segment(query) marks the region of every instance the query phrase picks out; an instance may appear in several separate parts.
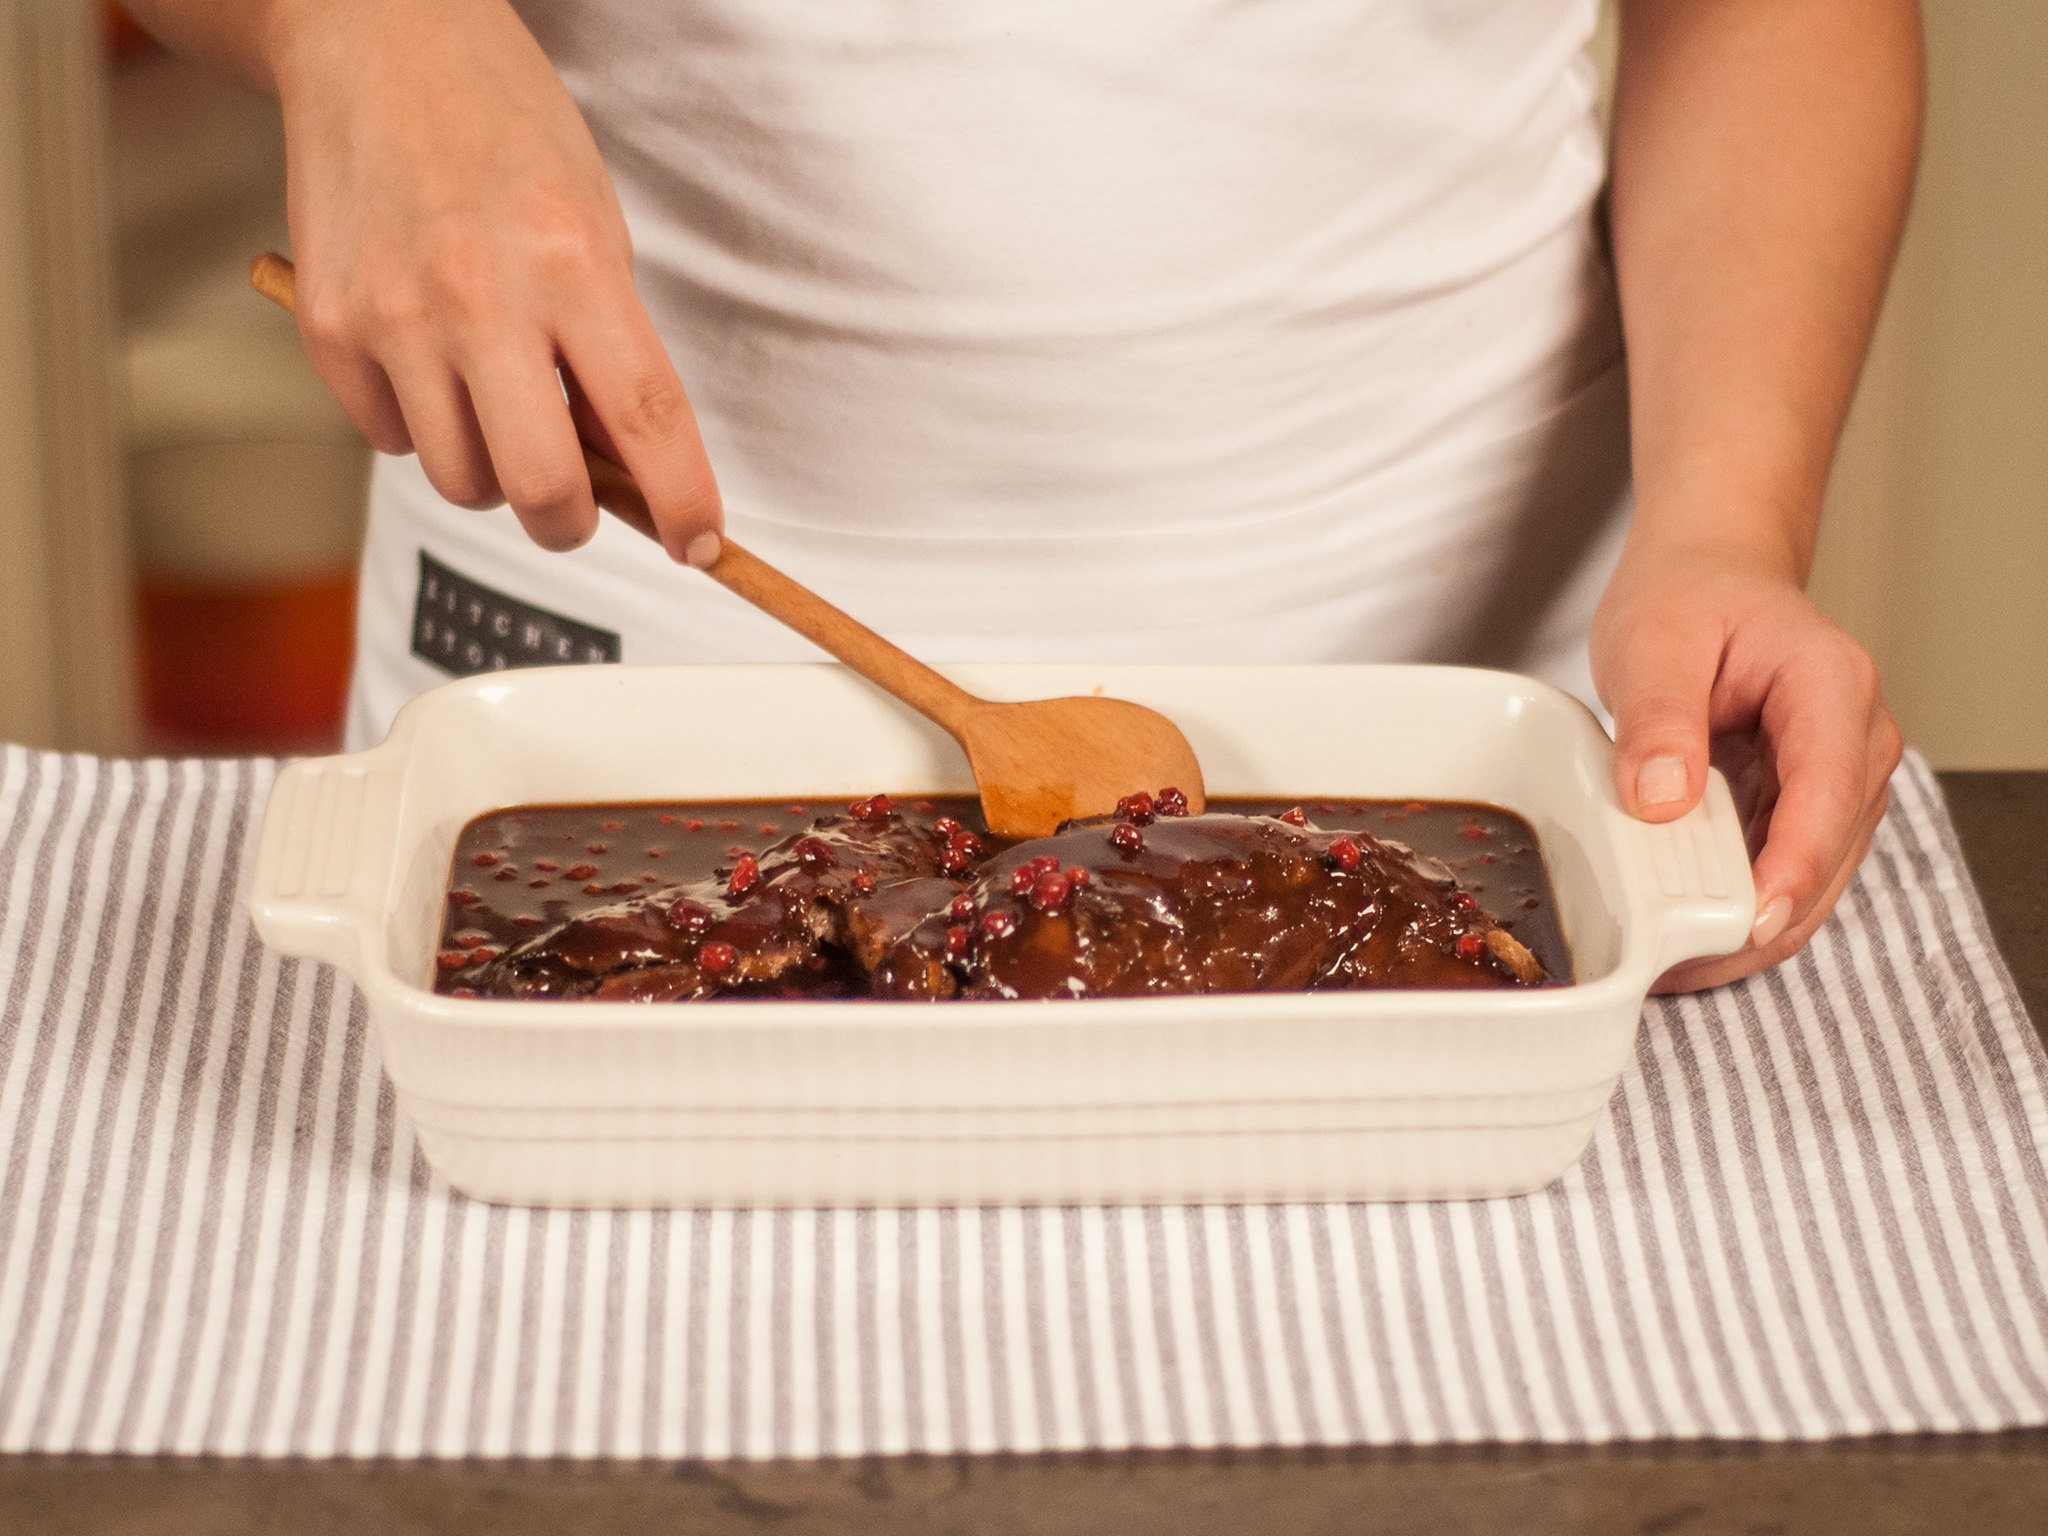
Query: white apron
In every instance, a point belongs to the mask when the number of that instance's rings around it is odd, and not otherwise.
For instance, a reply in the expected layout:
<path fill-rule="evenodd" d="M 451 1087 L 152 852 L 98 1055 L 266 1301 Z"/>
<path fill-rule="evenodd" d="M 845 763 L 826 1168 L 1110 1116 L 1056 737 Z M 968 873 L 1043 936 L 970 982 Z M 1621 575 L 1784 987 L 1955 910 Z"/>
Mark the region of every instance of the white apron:
<path fill-rule="evenodd" d="M 1591 210 L 1604 171 L 1587 43 L 1595 0 L 948 0 L 532 0 L 521 8 L 590 122 L 628 213 L 640 290 L 692 397 L 736 538 L 929 660 L 1307 661 L 1448 660 L 1511 666 L 1590 695 L 1583 638 L 1628 510 L 1626 396 L 1611 274 Z M 583 550 L 549 555 L 528 543 L 508 510 L 474 514 L 442 503 L 413 460 L 382 460 L 374 476 L 349 741 L 373 743 L 406 698 L 453 675 L 523 664 L 808 659 L 817 653 L 610 518 Z"/>

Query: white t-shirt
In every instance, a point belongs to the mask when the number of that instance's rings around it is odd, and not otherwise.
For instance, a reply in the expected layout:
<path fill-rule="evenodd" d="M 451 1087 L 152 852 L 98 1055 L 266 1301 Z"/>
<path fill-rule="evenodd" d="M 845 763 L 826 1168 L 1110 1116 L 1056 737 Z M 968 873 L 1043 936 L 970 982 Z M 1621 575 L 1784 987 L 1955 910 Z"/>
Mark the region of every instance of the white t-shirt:
<path fill-rule="evenodd" d="M 1286 661 L 1429 659 L 1511 665 L 1588 693 L 1582 643 L 1628 507 L 1626 399 L 1611 273 L 1592 210 L 1604 169 L 1587 44 L 1596 0 L 788 0 L 527 0 L 519 6 L 589 120 L 628 213 L 640 291 L 691 395 L 736 538 L 927 659 Z M 374 480 L 350 740 L 377 740 L 404 699 L 454 673 L 538 662 L 806 659 L 815 651 L 609 518 L 592 544 L 565 557 L 531 547 L 508 510 L 476 514 L 441 503 L 413 460 L 380 460 Z"/>

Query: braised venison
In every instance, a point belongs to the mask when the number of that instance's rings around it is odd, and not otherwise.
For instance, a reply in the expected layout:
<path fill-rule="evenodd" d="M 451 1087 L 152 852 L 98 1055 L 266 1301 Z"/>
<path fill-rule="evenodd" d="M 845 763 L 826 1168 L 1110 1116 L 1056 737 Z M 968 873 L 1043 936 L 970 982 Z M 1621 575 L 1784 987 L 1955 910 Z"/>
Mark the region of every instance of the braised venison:
<path fill-rule="evenodd" d="M 1571 975 L 1532 833 L 1505 811 L 1475 806 L 1212 803 L 1210 814 L 1188 817 L 1184 800 L 1170 789 L 1127 797 L 1115 815 L 1065 824 L 1053 837 L 1007 844 L 976 824 L 972 800 L 895 802 L 885 794 L 817 815 L 809 805 L 538 807 L 495 813 L 464 829 L 436 986 L 455 995 L 636 1001 L 779 997 L 942 999 L 1068 998 L 1369 987 L 1513 987 L 1566 983 Z"/>

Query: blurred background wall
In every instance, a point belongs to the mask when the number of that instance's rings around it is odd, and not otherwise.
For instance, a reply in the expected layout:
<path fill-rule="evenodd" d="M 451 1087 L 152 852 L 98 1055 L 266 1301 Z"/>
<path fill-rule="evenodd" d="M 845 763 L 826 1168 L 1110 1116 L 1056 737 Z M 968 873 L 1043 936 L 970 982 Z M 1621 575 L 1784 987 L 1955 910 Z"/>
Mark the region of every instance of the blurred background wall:
<path fill-rule="evenodd" d="M 247 258 L 284 245 L 282 141 L 274 105 L 158 52 L 111 8 L 75 0 L 0 0 L 0 738 L 105 751 L 301 751 L 329 746 L 338 731 L 367 452 L 300 354 L 292 323 L 247 292 Z M 1877 656 L 1906 735 L 1940 767 L 2048 767 L 2048 124 L 2048 4 L 2041 0 L 1926 0 L 1931 85 L 1926 152 L 1904 249 L 1836 469 L 1812 591 Z M 1611 13 L 1597 51 L 1611 60 Z"/>
<path fill-rule="evenodd" d="M 1929 59 L 1929 113 L 1920 176 L 1899 263 L 1836 465 L 1811 592 L 1876 656 L 1906 736 L 1943 767 L 2048 767 L 2048 0 L 1925 0 Z"/>

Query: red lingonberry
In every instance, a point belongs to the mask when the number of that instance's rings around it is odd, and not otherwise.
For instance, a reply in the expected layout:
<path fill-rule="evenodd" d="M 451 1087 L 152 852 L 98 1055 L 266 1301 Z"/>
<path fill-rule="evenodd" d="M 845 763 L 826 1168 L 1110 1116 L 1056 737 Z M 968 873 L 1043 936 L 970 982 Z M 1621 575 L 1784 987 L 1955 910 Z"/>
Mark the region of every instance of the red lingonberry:
<path fill-rule="evenodd" d="M 933 802 L 927 799 L 918 799 L 913 801 L 913 809 L 922 814 L 930 814 L 935 808 Z"/>
<path fill-rule="evenodd" d="M 1007 936 L 1015 931 L 1016 921 L 1013 915 L 1006 910 L 996 909 L 985 913 L 981 919 L 981 930 L 989 937 L 999 939 Z"/>
<path fill-rule="evenodd" d="M 475 998 L 480 995 L 473 989 L 465 987 L 454 987 L 449 990 L 448 996 L 459 998 Z"/>
<path fill-rule="evenodd" d="M 601 855 L 608 851 L 608 844 L 601 841 L 592 841 L 586 845 L 586 851 L 594 855 Z"/>
<path fill-rule="evenodd" d="M 553 873 L 559 869 L 557 861 L 542 858 L 534 860 L 533 866 L 536 870 L 549 873 Z"/>
<path fill-rule="evenodd" d="M 438 965 L 444 969 L 454 970 L 463 968 L 470 963 L 467 950 L 452 949 L 441 951 L 437 958 Z"/>
<path fill-rule="evenodd" d="M 779 828 L 777 824 L 764 822 L 759 826 L 758 830 L 761 835 L 771 837 L 778 834 Z"/>
<path fill-rule="evenodd" d="M 671 813 L 661 812 L 656 814 L 656 819 L 659 824 L 666 825 L 670 825 L 674 824 L 677 818 Z"/>
<path fill-rule="evenodd" d="M 1031 888 L 1029 898 L 1032 904 L 1043 912 L 1051 912 L 1061 908 L 1070 894 L 1071 884 L 1064 875 L 1055 872 L 1039 876 Z"/>
<path fill-rule="evenodd" d="M 1405 802 L 1401 809 L 1405 813 L 1411 815 L 1427 813 L 1431 808 L 1427 803 L 1418 801 Z"/>
<path fill-rule="evenodd" d="M 728 898 L 737 899 L 743 896 L 759 882 L 760 876 L 758 861 L 752 853 L 745 853 L 738 858 L 727 883 Z"/>
<path fill-rule="evenodd" d="M 669 850 L 665 847 L 656 845 L 646 849 L 646 856 L 651 859 L 658 859 L 664 857 Z"/>
<path fill-rule="evenodd" d="M 1048 853 L 1033 857 L 1029 866 L 1036 874 L 1042 874 L 1056 872 L 1060 867 L 1060 860 L 1055 856 Z"/>
<path fill-rule="evenodd" d="M 936 819 L 933 824 L 933 829 L 943 837 L 948 837 L 962 830 L 962 824 L 952 817 L 942 816 Z"/>
<path fill-rule="evenodd" d="M 1144 845 L 1143 835 L 1137 827 L 1127 822 L 1120 822 L 1110 829 L 1108 839 L 1111 844 L 1126 853 L 1134 853 L 1142 849 Z"/>
<path fill-rule="evenodd" d="M 623 880 L 613 884 L 611 890 L 617 894 L 631 894 L 638 890 L 639 882 L 632 880 Z"/>
<path fill-rule="evenodd" d="M 939 861 L 941 870 L 948 875 L 957 875 L 963 873 L 971 864 L 972 856 L 970 851 L 958 844 L 949 842 L 940 852 Z"/>
<path fill-rule="evenodd" d="M 500 948 L 488 945 L 483 945 L 470 950 L 468 957 L 470 963 L 479 965 L 484 964 L 498 957 L 503 952 Z"/>
<path fill-rule="evenodd" d="M 1155 799 L 1155 810 L 1157 815 L 1171 817 L 1186 817 L 1189 813 L 1189 803 L 1186 795 L 1180 788 L 1169 786 L 1161 789 Z"/>
<path fill-rule="evenodd" d="M 945 929 L 944 948 L 947 959 L 956 961 L 961 960 L 966 955 L 970 934 L 965 926 L 954 924 Z"/>
<path fill-rule="evenodd" d="M 800 817 L 806 814 L 806 807 L 803 803 L 791 802 L 786 807 L 787 813 L 794 817 Z"/>
<path fill-rule="evenodd" d="M 450 904 L 459 907 L 475 904 L 480 898 L 474 890 L 458 887 L 449 891 L 448 900 Z"/>
<path fill-rule="evenodd" d="M 1071 885 L 1076 889 L 1084 889 L 1088 887 L 1091 881 L 1091 876 L 1086 868 L 1076 865 L 1068 868 L 1065 872 L 1066 877 Z"/>
<path fill-rule="evenodd" d="M 858 894 L 867 895 L 873 894 L 877 887 L 876 879 L 871 873 L 865 870 L 858 870 L 852 878 L 852 885 Z"/>
<path fill-rule="evenodd" d="M 528 882 L 530 889 L 545 889 L 551 885 L 551 880 L 545 877 L 537 877 Z"/>
<path fill-rule="evenodd" d="M 720 939 L 703 943 L 698 954 L 698 964 L 703 971 L 714 976 L 721 976 L 733 969 L 737 956 L 733 945 Z"/>
<path fill-rule="evenodd" d="M 807 836 L 798 840 L 791 849 L 803 869 L 814 872 L 833 867 L 838 861 L 830 846 L 816 836 Z"/>
<path fill-rule="evenodd" d="M 1302 807 L 1297 805 L 1280 815 L 1278 819 L 1283 822 L 1298 828 L 1306 826 L 1307 822 L 1306 816 Z"/>
<path fill-rule="evenodd" d="M 698 818 L 684 818 L 681 824 L 685 832 L 689 833 L 702 832 L 705 827 L 705 822 Z"/>
<path fill-rule="evenodd" d="M 452 936 L 451 943 L 457 947 L 466 950 L 489 942 L 490 935 L 484 931 L 471 929 L 457 932 Z"/>
<path fill-rule="evenodd" d="M 893 801 L 884 793 L 879 793 L 866 799 L 854 802 L 849 805 L 849 813 L 857 820 L 879 820 L 888 817 L 893 811 Z"/>
<path fill-rule="evenodd" d="M 1356 869 L 1361 861 L 1361 851 L 1356 841 L 1349 837 L 1339 837 L 1333 841 L 1328 850 L 1329 857 L 1335 866 L 1346 871 Z"/>
<path fill-rule="evenodd" d="M 947 836 L 947 846 L 957 848 L 970 856 L 980 850 L 981 844 L 979 837 L 971 831 L 963 828 L 958 828 Z"/>
<path fill-rule="evenodd" d="M 606 894 L 607 889 L 602 883 L 593 881 L 587 884 L 582 888 L 585 894 L 594 896 Z"/>
<path fill-rule="evenodd" d="M 601 830 L 608 833 L 615 833 L 623 830 L 625 825 L 622 821 L 614 820 L 606 820 L 601 823 Z"/>
<path fill-rule="evenodd" d="M 1142 789 L 1122 798 L 1117 803 L 1115 815 L 1142 826 L 1155 818 L 1153 797 Z"/>
<path fill-rule="evenodd" d="M 473 854 L 472 863 L 478 867 L 486 868 L 496 865 L 499 861 L 499 856 L 496 852 L 484 851 Z"/>
<path fill-rule="evenodd" d="M 672 926 L 689 933 L 699 935 L 708 930 L 713 920 L 713 915 L 708 908 L 690 898 L 680 898 L 668 908 L 667 919 Z"/>
<path fill-rule="evenodd" d="M 1449 905 L 1459 913 L 1469 914 L 1478 910 L 1479 902 L 1469 892 L 1462 890 L 1454 890 L 1447 899 Z"/>
<path fill-rule="evenodd" d="M 566 872 L 567 877 L 573 880 L 587 880 L 593 877 L 597 872 L 597 866 L 587 862 L 582 862 L 571 866 Z"/>
<path fill-rule="evenodd" d="M 519 877 L 519 872 L 515 867 L 508 866 L 498 869 L 493 878 L 497 881 L 502 882 L 516 881 Z"/>
<path fill-rule="evenodd" d="M 974 916 L 975 906 L 973 898 L 970 894 L 963 892 L 954 897 L 948 908 L 948 916 L 954 923 L 964 923 Z"/>
<path fill-rule="evenodd" d="M 1038 872 L 1030 862 L 1017 867 L 1012 871 L 1009 882 L 1013 892 L 1020 894 L 1028 892 L 1038 876 Z"/>

